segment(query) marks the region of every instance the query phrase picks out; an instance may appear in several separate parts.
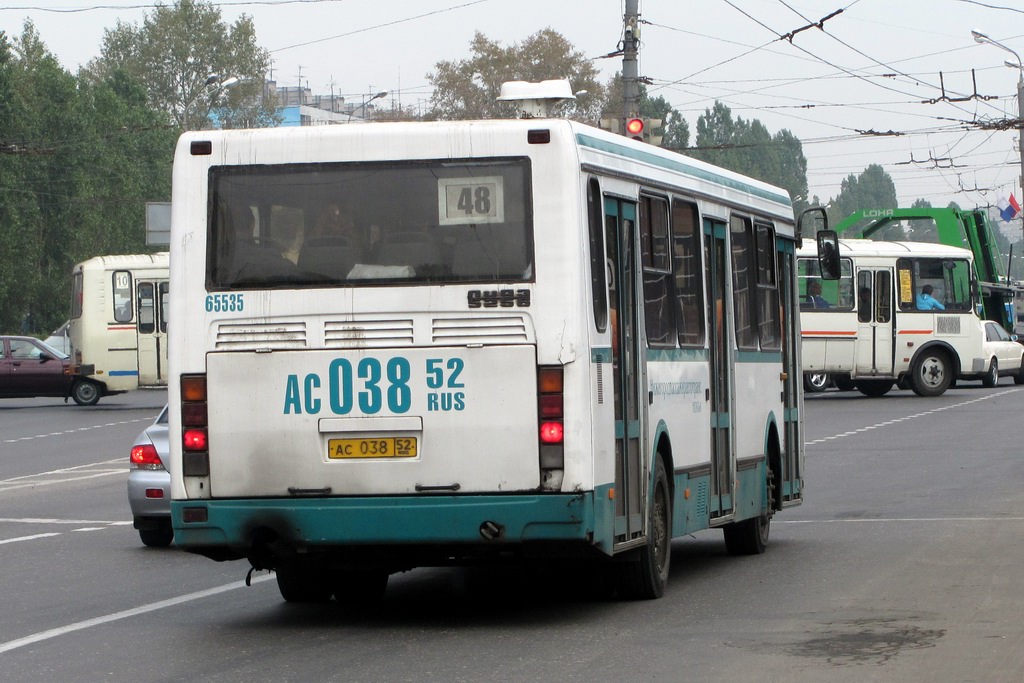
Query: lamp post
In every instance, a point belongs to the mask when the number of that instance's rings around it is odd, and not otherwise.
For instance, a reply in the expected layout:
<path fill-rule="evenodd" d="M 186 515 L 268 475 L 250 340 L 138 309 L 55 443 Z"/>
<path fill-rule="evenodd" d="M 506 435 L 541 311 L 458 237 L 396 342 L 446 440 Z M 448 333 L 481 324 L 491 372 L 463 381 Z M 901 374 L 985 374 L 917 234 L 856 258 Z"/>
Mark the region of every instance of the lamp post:
<path fill-rule="evenodd" d="M 183 129 L 188 127 L 190 115 L 193 105 L 205 95 L 208 97 L 208 103 L 203 120 L 203 127 L 208 122 L 210 114 L 220 95 L 227 89 L 239 83 L 240 79 L 234 76 L 223 78 L 217 74 L 212 74 L 207 77 L 202 87 L 197 89 L 183 107 L 180 122 Z"/>
<path fill-rule="evenodd" d="M 1019 74 L 1017 89 L 1018 105 L 1018 143 L 1021 160 L 1021 182 L 1022 194 L 1024 194 L 1024 62 L 1016 51 L 984 34 L 973 29 L 971 33 L 975 41 L 980 44 L 987 43 L 1011 53 L 1017 61 L 1013 62 L 1007 60 L 1003 63 L 1007 66 L 1017 69 Z"/>
<path fill-rule="evenodd" d="M 366 120 L 366 108 L 369 104 L 378 99 L 385 97 L 389 94 L 389 91 L 380 91 L 368 99 L 368 100 L 364 98 L 360 111 L 360 118 Z"/>

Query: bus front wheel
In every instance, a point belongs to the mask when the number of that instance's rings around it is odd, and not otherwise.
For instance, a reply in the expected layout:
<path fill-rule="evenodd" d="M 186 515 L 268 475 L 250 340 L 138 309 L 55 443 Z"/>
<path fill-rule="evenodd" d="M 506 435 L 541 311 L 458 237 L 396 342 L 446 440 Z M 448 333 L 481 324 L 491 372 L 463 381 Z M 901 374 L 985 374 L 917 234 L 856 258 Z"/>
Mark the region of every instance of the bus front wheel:
<path fill-rule="evenodd" d="M 911 387 L 915 394 L 924 397 L 932 397 L 941 395 L 948 389 L 953 378 L 952 368 L 948 355 L 941 351 L 926 350 L 920 354 L 913 365 Z"/>
<path fill-rule="evenodd" d="M 84 379 L 76 381 L 72 388 L 71 395 L 76 404 L 83 406 L 91 406 L 97 404 L 100 398 L 101 392 L 99 386 L 93 382 Z"/>

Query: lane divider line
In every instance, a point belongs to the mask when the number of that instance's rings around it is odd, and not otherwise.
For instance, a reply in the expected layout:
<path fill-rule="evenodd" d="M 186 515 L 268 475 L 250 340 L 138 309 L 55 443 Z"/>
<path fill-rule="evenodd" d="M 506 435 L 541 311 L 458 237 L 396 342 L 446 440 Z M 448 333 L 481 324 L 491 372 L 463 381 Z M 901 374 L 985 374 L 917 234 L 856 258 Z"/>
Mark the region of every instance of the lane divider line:
<path fill-rule="evenodd" d="M 238 581 L 209 589 L 187 594 L 137 607 L 51 629 L 0 644 L 0 654 L 74 632 L 186 603 L 244 587 L 246 581 Z M 269 573 L 262 576 L 254 576 L 251 580 L 251 585 L 269 580 L 274 577 Z"/>
<path fill-rule="evenodd" d="M 961 407 L 1013 393 L 1022 390 L 1018 388 L 1013 388 L 958 403 L 940 407 L 927 411 L 889 420 L 842 433 L 804 442 L 805 446 L 815 445 L 846 437 L 855 435 L 879 428 L 922 417 Z"/>

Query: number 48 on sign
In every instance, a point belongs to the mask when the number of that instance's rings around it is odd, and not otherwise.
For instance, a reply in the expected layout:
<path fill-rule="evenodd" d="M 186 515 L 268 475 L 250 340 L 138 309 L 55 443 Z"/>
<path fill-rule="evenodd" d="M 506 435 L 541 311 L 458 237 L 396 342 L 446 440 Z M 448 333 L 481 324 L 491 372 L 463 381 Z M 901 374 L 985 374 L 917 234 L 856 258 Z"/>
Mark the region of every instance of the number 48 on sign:
<path fill-rule="evenodd" d="M 503 178 L 499 176 L 487 177 L 459 178 L 438 178 L 439 225 L 447 225 L 493 223 L 504 223 L 503 206 Z"/>

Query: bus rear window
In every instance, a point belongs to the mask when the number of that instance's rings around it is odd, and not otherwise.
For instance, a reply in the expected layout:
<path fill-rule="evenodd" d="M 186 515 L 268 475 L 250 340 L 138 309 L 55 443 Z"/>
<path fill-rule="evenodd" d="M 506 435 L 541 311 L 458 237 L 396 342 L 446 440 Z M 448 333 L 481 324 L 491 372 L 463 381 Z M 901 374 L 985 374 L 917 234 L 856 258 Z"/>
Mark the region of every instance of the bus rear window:
<path fill-rule="evenodd" d="M 388 284 L 435 284 L 469 282 L 520 282 L 533 280 L 532 220 L 529 163 L 524 159 L 449 162 L 442 161 L 216 167 L 211 172 L 210 230 L 206 280 L 210 289 L 296 287 L 373 286 Z"/>

